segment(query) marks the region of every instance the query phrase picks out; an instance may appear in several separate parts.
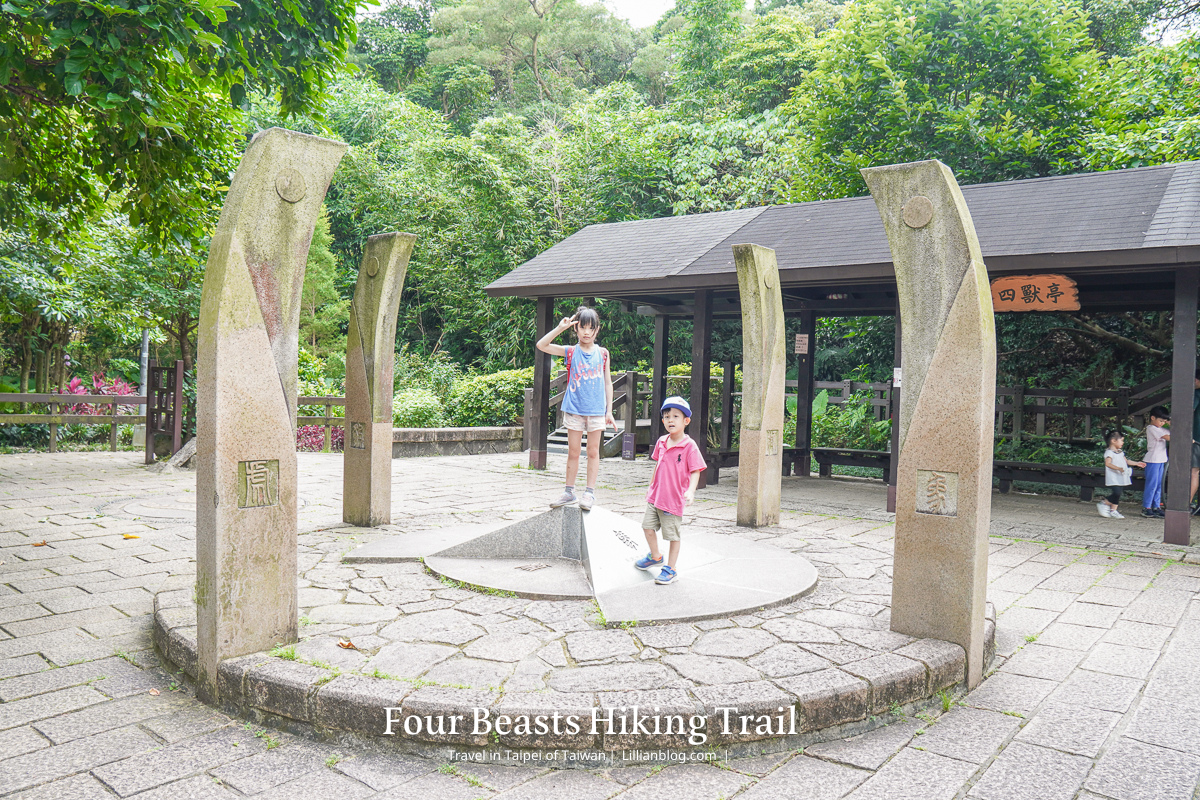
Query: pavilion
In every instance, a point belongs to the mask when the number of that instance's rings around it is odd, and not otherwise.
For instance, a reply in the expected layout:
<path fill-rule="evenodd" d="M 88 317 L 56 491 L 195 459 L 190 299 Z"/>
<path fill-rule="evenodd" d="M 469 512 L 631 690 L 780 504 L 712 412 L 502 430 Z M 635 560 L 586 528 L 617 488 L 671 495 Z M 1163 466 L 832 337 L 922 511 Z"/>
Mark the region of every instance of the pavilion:
<path fill-rule="evenodd" d="M 813 342 L 817 316 L 897 315 L 896 366 L 900 363 L 896 286 L 888 242 L 871 196 L 760 207 L 674 217 L 591 225 L 563 240 L 486 287 L 488 295 L 537 298 L 537 337 L 553 329 L 555 298 L 602 297 L 655 317 L 653 408 L 661 404 L 666 389 L 667 337 L 671 318 L 693 320 L 691 403 L 693 410 L 692 435 L 706 452 L 712 479 L 720 465 L 707 451 L 712 321 L 717 318 L 741 318 L 732 244 L 753 243 L 776 250 L 787 315 L 798 317 L 800 329 Z M 1003 182 L 962 187 L 991 277 L 1052 272 L 1076 280 L 1081 311 L 1174 311 L 1171 407 L 1190 410 L 1197 362 L 1197 296 L 1200 289 L 1200 160 L 1161 166 Z M 532 466 L 545 468 L 551 357 L 540 353 L 535 363 Z M 1171 481 L 1166 505 L 1165 542 L 1189 543 L 1188 482 Z M 797 447 L 810 447 L 813 359 L 811 354 L 799 357 Z M 1184 476 L 1190 469 L 1190 448 L 1172 447 L 1167 474 Z M 1173 415 L 1174 440 L 1189 441 L 1192 435 L 1192 414 Z M 894 458 L 888 497 L 894 498 Z"/>

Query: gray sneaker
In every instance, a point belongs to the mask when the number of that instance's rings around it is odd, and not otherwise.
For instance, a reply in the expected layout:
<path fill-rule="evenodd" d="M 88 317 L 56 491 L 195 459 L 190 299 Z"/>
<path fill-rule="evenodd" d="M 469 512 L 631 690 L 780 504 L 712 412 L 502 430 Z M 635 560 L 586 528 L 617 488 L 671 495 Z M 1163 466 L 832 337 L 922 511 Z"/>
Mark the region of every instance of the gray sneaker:
<path fill-rule="evenodd" d="M 579 508 L 584 511 L 590 511 L 594 504 L 595 498 L 592 492 L 585 491 L 578 501 Z"/>
<path fill-rule="evenodd" d="M 574 492 L 569 490 L 564 490 L 563 494 L 556 500 L 549 504 L 551 508 L 556 508 L 568 505 L 576 502 L 577 498 Z"/>

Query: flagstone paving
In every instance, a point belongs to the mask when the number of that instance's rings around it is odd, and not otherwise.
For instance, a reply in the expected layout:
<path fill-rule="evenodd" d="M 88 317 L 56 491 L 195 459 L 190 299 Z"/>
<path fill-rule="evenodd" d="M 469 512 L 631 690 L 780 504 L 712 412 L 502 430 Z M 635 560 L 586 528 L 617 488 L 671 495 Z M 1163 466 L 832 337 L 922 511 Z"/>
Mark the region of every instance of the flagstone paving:
<path fill-rule="evenodd" d="M 790 751 L 704 763 L 645 763 L 572 770 L 462 763 L 381 749 L 363 740 L 320 741 L 227 717 L 195 700 L 188 682 L 164 669 L 150 643 L 152 598 L 157 591 L 190 590 L 193 567 L 192 474 L 151 474 L 129 453 L 0 455 L 0 676 L 0 796 L 26 798 L 265 798 L 333 794 L 354 798 L 643 797 L 665 793 L 683 797 L 810 798 L 1194 798 L 1200 783 L 1200 738 L 1194 721 L 1200 710 L 1200 549 L 1156 546 L 1153 524 L 1133 519 L 1103 528 L 1092 507 L 1061 498 L 1024 498 L 1014 521 L 997 512 L 992 531 L 1037 536 L 1035 541 L 993 535 L 988 596 L 999 612 L 994 670 L 979 688 L 952 704 L 862 735 Z M 876 621 L 848 642 L 845 619 L 886 620 L 891 544 L 890 516 L 870 506 L 879 483 L 794 479 L 786 483 L 782 526 L 755 532 L 733 527 L 736 471 L 727 471 L 720 485 L 702 491 L 687 525 L 746 536 L 797 552 L 817 565 L 824 594 L 851 608 L 822 607 L 816 594 L 802 616 L 694 623 L 684 628 L 613 631 L 541 620 L 566 646 L 547 660 L 618 664 L 651 659 L 676 685 L 694 685 L 713 662 L 745 670 L 745 681 L 758 681 L 798 665 L 865 659 L 896 644 Z M 382 659 L 402 671 L 421 658 L 456 680 L 510 680 L 522 674 L 520 666 L 546 647 L 542 637 L 529 630 L 494 631 L 506 600 L 433 585 L 417 572 L 399 586 L 339 563 L 343 552 L 382 534 L 340 526 L 340 456 L 301 454 L 301 602 L 307 617 L 298 651 L 317 661 Z M 546 474 L 519 469 L 521 454 L 394 461 L 394 529 L 408 531 L 535 511 L 556 492 L 561 456 Z M 369 637 L 412 616 L 450 610 L 485 632 L 457 642 L 370 648 Z M 636 511 L 650 465 L 607 461 L 598 501 L 617 510 Z M 333 636 L 354 638 L 366 653 L 337 649 Z M 353 619 L 327 618 L 352 607 Z M 1016 508 L 1008 496 L 996 508 Z M 874 603 L 847 596 L 875 595 Z"/>

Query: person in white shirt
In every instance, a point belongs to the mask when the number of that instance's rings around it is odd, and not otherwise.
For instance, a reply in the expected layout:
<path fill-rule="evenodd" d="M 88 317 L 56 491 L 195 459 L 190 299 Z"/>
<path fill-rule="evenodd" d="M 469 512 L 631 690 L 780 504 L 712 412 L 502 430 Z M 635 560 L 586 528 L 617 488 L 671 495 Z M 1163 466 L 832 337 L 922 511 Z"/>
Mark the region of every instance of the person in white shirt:
<path fill-rule="evenodd" d="M 1105 433 L 1106 450 L 1104 456 L 1106 471 L 1106 484 L 1111 490 L 1110 496 L 1099 501 L 1097 508 L 1101 516 L 1123 520 L 1125 516 L 1119 513 L 1118 506 L 1123 488 L 1131 484 L 1132 466 L 1145 467 L 1145 462 L 1127 460 L 1123 451 L 1124 434 L 1117 430 L 1111 430 Z"/>
<path fill-rule="evenodd" d="M 1168 460 L 1167 443 L 1170 439 L 1170 431 L 1165 427 L 1169 424 L 1170 414 L 1164 406 L 1157 406 L 1149 411 L 1149 423 L 1146 428 L 1147 450 L 1144 460 L 1146 464 L 1142 517 L 1165 517 L 1162 503 L 1162 488 Z"/>

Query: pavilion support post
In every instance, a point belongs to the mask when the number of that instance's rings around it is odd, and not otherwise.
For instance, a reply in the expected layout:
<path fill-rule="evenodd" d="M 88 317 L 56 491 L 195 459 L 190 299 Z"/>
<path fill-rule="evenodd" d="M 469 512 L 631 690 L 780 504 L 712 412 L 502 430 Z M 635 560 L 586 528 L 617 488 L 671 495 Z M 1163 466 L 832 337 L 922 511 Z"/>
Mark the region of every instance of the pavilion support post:
<path fill-rule="evenodd" d="M 1175 284 L 1171 402 L 1172 418 L 1172 445 L 1169 449 L 1168 473 L 1169 477 L 1164 526 L 1164 543 L 1190 545 L 1190 528 L 1191 458 L 1193 435 L 1192 405 L 1197 361 L 1197 297 L 1200 286 L 1200 266 L 1192 265 L 1175 269 Z"/>
<path fill-rule="evenodd" d="M 691 373 L 691 392 L 690 403 L 692 414 L 689 433 L 699 447 L 702 455 L 709 466 L 701 475 L 699 487 L 703 489 L 709 482 L 716 484 L 719 477 L 717 468 L 713 467 L 708 452 L 708 434 L 711 346 L 713 297 L 711 289 L 701 289 L 695 291 L 693 326 L 693 339 Z"/>
<path fill-rule="evenodd" d="M 811 473 L 812 449 L 812 408 L 814 392 L 814 366 L 816 313 L 812 311 L 802 311 L 799 315 L 801 342 L 806 344 L 797 355 L 797 379 L 796 438 L 795 447 L 799 450 L 798 459 L 794 465 L 794 474 L 808 477 Z"/>
<path fill-rule="evenodd" d="M 530 427 L 531 437 L 529 456 L 529 468 L 534 469 L 547 469 L 547 444 L 549 432 L 548 424 L 551 372 L 551 355 L 537 350 L 535 354 L 534 383 L 531 406 L 532 423 Z M 538 297 L 536 309 L 536 335 L 539 340 L 554 329 L 554 297 Z"/>
<path fill-rule="evenodd" d="M 668 358 L 669 316 L 656 314 L 652 368 L 650 423 L 651 429 L 651 452 L 653 452 L 654 444 L 664 434 L 660 411 L 666 398 Z"/>
<path fill-rule="evenodd" d="M 902 380 L 901 369 L 901 355 L 902 335 L 899 302 L 895 313 L 894 368 L 893 379 L 889 396 L 889 405 L 892 423 L 889 448 L 890 452 L 887 475 L 887 505 L 886 510 L 890 513 L 896 513 L 897 477 L 900 427 L 899 422 L 900 396 Z"/>
<path fill-rule="evenodd" d="M 736 365 L 732 360 L 723 362 L 722 370 L 721 415 L 720 450 L 723 454 L 732 450 L 733 430 L 732 422 L 733 418 L 733 401 Z"/>

